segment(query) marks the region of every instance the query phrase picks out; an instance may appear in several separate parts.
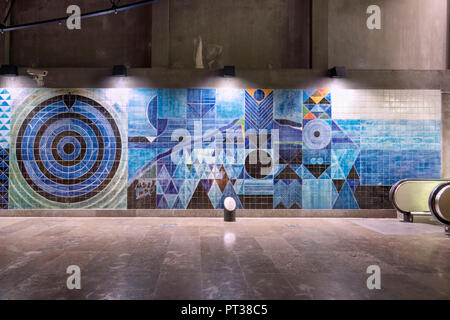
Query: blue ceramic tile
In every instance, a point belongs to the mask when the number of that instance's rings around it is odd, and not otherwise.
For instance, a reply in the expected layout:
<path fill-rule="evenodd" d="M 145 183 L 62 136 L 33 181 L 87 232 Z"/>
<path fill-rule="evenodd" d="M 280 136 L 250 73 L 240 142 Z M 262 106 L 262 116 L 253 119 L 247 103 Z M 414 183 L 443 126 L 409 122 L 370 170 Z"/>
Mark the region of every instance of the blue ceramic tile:
<path fill-rule="evenodd" d="M 243 119 L 244 117 L 245 94 L 245 90 L 239 89 L 233 89 L 224 88 L 220 89 L 217 89 L 216 96 L 216 119 Z"/>
<path fill-rule="evenodd" d="M 274 119 L 288 119 L 295 122 L 301 122 L 303 118 L 302 105 L 302 90 L 274 90 Z"/>
<path fill-rule="evenodd" d="M 158 89 L 158 118 L 163 119 L 186 119 L 187 115 L 186 111 L 187 107 L 187 89 Z"/>
<path fill-rule="evenodd" d="M 332 197 L 332 188 L 334 188 L 332 180 L 303 180 L 302 195 L 302 209 L 332 209 L 333 204 Z"/>

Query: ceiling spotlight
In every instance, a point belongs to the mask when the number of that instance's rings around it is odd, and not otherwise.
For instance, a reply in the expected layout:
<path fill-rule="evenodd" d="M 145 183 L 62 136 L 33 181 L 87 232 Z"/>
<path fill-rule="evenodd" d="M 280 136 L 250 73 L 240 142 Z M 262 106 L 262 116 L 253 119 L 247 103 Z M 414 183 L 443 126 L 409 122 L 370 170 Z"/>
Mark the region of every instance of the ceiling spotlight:
<path fill-rule="evenodd" d="M 0 69 L 0 75 L 3 76 L 18 76 L 18 70 L 17 66 L 13 65 L 2 65 Z"/>
<path fill-rule="evenodd" d="M 222 76 L 226 78 L 232 78 L 236 76 L 235 71 L 235 66 L 224 66 L 224 68 L 222 70 Z"/>
<path fill-rule="evenodd" d="M 116 77 L 126 77 L 127 75 L 127 70 L 126 66 L 122 65 L 114 65 L 113 68 L 112 75 Z"/>
<path fill-rule="evenodd" d="M 347 76 L 347 71 L 346 67 L 334 67 L 331 69 L 329 69 L 329 77 L 334 78 L 346 78 Z"/>

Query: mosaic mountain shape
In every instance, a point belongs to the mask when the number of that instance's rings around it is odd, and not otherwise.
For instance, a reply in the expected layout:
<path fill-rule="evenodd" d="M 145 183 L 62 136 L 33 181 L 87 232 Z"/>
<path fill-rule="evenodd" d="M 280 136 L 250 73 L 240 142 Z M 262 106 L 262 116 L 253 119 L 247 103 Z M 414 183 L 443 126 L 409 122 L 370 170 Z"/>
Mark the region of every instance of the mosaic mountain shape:
<path fill-rule="evenodd" d="M 326 98 L 323 98 L 320 102 L 320 104 L 323 104 L 321 105 L 326 104 L 330 104 L 330 100 L 329 102 Z"/>
<path fill-rule="evenodd" d="M 296 203 L 294 203 L 291 207 L 290 209 L 301 209 L 301 207 Z"/>
<path fill-rule="evenodd" d="M 329 165 L 317 165 L 307 164 L 303 166 L 317 179 L 331 166 Z"/>
<path fill-rule="evenodd" d="M 206 192 L 206 193 L 210 193 L 209 192 L 214 182 L 214 180 L 212 179 L 202 179 L 201 182 L 202 183 L 204 188 Z"/>
<path fill-rule="evenodd" d="M 291 206 L 292 207 L 287 208 L 283 203 L 279 203 L 275 208 L 276 209 L 282 209 L 287 210 L 285 209 L 295 210 L 293 209 L 297 210 L 301 210 L 301 207 L 296 203 Z"/>
<path fill-rule="evenodd" d="M 289 161 L 289 164 L 302 164 L 303 162 L 303 158 L 301 149 L 294 158 L 291 158 L 293 159 Z"/>
<path fill-rule="evenodd" d="M 224 167 L 222 165 L 219 172 L 219 176 L 222 178 L 216 179 L 216 181 L 219 187 L 221 192 L 225 192 L 224 191 L 229 181 L 229 178 Z"/>
<path fill-rule="evenodd" d="M 211 202 L 207 193 L 202 183 L 200 182 L 199 182 L 193 194 L 188 206 L 187 205 L 187 209 L 214 209 L 214 207 Z"/>
<path fill-rule="evenodd" d="M 280 202 L 275 208 L 276 209 L 287 209 L 285 205 L 284 204 Z"/>
<path fill-rule="evenodd" d="M 316 104 L 316 102 L 310 98 L 309 98 L 303 103 L 306 104 Z"/>
<path fill-rule="evenodd" d="M 283 180 L 281 179 L 290 180 L 301 179 L 297 174 L 290 166 L 286 166 L 282 171 L 275 179 L 276 179 Z"/>
<path fill-rule="evenodd" d="M 345 182 L 345 180 L 333 180 L 334 185 L 337 191 L 340 192 Z"/>
<path fill-rule="evenodd" d="M 351 172 L 350 170 L 348 177 L 347 178 L 347 179 L 358 180 L 360 180 L 360 177 L 355 167 L 356 166 L 352 166 Z"/>

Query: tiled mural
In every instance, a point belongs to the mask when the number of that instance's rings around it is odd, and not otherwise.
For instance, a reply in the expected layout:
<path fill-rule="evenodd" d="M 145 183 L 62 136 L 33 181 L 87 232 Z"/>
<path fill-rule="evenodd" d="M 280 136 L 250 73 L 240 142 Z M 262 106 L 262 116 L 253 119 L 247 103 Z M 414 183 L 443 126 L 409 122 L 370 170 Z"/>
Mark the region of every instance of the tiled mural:
<path fill-rule="evenodd" d="M 126 101 L 122 101 L 117 90 L 89 90 L 11 89 L 13 108 L 11 119 L 9 208 L 14 209 L 39 209 L 52 208 L 56 209 L 75 208 L 126 208 L 127 138 Z"/>
<path fill-rule="evenodd" d="M 143 209 L 222 209 L 225 197 L 235 198 L 238 208 L 253 209 L 373 209 L 392 208 L 387 196 L 390 186 L 402 178 L 440 178 L 441 164 L 440 91 L 348 90 L 331 91 L 325 90 L 207 89 L 0 89 L 0 207 L 4 209 L 82 208 Z"/>

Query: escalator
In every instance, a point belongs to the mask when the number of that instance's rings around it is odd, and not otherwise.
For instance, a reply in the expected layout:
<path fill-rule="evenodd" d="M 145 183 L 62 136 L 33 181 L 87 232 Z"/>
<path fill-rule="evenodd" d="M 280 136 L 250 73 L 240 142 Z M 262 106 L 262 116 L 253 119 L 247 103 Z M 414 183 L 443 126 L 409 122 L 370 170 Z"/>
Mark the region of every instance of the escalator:
<path fill-rule="evenodd" d="M 400 181 L 393 186 L 390 191 L 390 199 L 397 211 L 403 215 L 406 222 L 414 222 L 414 216 L 432 215 L 438 221 L 446 226 L 446 231 L 449 232 L 450 222 L 450 180 L 424 180 L 408 179 Z"/>

